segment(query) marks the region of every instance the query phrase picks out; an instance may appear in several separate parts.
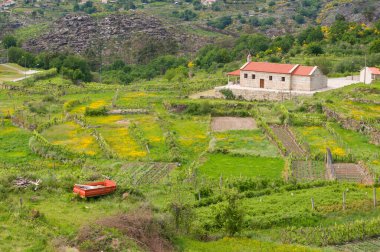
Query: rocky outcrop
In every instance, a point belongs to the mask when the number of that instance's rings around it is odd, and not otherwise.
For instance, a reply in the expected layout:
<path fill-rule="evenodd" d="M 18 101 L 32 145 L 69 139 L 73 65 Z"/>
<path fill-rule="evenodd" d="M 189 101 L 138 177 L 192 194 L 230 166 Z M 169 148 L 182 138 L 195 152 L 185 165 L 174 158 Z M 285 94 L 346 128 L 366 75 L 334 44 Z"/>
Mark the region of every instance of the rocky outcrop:
<path fill-rule="evenodd" d="M 132 14 L 113 14 L 100 17 L 95 17 L 82 14 L 69 14 L 55 22 L 47 32 L 41 36 L 28 41 L 23 45 L 25 49 L 35 52 L 47 51 L 67 51 L 81 54 L 86 53 L 91 50 L 97 53 L 103 49 L 102 56 L 111 56 L 113 55 L 129 57 L 131 53 L 131 48 L 137 50 L 149 41 L 155 44 L 169 45 L 168 48 L 162 48 L 161 50 L 171 50 L 176 49 L 182 51 L 195 51 L 205 44 L 207 41 L 194 35 L 186 34 L 156 18 L 145 14 L 136 12 Z"/>

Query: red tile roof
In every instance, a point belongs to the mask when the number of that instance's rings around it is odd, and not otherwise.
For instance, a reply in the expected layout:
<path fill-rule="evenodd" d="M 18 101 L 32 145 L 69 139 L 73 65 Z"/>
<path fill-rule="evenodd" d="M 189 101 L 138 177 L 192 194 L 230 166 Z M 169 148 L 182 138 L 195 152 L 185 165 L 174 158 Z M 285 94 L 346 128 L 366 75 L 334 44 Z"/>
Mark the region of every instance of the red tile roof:
<path fill-rule="evenodd" d="M 227 73 L 227 75 L 234 76 L 240 76 L 240 70 L 237 70 Z"/>
<path fill-rule="evenodd" d="M 375 67 L 369 67 L 369 68 L 372 73 L 372 74 L 379 75 L 380 75 L 380 69 Z"/>
<path fill-rule="evenodd" d="M 301 66 L 297 64 L 281 64 L 277 63 L 259 62 L 250 62 L 243 65 L 243 67 L 239 70 L 249 71 L 262 72 L 273 73 L 288 74 L 304 76 L 308 76 L 312 74 L 315 67 L 313 66 Z M 229 75 L 235 75 L 231 73 L 237 73 L 238 70 L 235 71 L 228 74 Z"/>
<path fill-rule="evenodd" d="M 294 75 L 307 76 L 311 75 L 315 67 L 311 66 L 299 66 L 291 73 Z"/>
<path fill-rule="evenodd" d="M 265 62 L 250 62 L 244 66 L 240 69 L 243 70 L 247 71 L 266 72 L 275 73 L 290 74 L 292 69 L 298 65 L 288 64 L 269 63 Z"/>

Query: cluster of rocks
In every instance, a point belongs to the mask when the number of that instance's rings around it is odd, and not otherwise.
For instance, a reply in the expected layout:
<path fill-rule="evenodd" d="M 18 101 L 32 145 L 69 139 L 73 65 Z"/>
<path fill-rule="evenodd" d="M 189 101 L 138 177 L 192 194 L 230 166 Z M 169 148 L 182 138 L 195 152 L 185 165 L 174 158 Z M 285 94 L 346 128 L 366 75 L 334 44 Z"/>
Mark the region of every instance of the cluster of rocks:
<path fill-rule="evenodd" d="M 32 39 L 24 43 L 23 47 L 28 50 L 33 52 L 50 51 L 68 51 L 81 54 L 90 49 L 97 51 L 101 48 L 107 54 L 121 54 L 130 53 L 130 49 L 143 45 L 148 40 L 165 44 L 167 42 L 176 43 L 181 51 L 186 51 L 190 52 L 195 51 L 205 44 L 203 40 L 194 35 L 186 34 L 172 26 L 167 24 L 156 18 L 142 13 L 135 13 L 131 14 L 113 14 L 101 17 L 95 17 L 83 14 L 69 14 L 62 18 L 56 21 L 46 33 L 34 39 Z M 196 42 L 201 40 L 201 44 Z"/>

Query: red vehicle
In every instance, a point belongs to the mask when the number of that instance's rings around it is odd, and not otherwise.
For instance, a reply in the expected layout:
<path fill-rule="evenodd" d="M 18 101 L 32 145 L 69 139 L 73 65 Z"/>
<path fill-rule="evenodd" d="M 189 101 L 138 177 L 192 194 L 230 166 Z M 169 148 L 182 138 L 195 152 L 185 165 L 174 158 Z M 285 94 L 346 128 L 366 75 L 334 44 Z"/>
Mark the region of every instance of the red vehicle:
<path fill-rule="evenodd" d="M 73 192 L 83 198 L 100 196 L 102 195 L 106 195 L 112 193 L 116 190 L 116 184 L 114 181 L 110 180 L 103 180 L 105 181 L 94 182 L 86 184 L 75 184 L 73 190 Z"/>

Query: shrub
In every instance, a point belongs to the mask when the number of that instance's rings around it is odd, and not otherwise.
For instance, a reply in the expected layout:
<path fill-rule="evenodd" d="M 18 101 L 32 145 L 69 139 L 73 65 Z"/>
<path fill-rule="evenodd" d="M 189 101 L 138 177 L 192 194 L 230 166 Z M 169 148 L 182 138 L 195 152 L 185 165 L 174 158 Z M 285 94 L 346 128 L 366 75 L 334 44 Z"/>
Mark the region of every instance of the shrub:
<path fill-rule="evenodd" d="M 223 227 L 228 234 L 228 235 L 232 236 L 238 233 L 242 230 L 243 226 L 244 211 L 243 210 L 237 202 L 238 198 L 238 194 L 234 192 L 233 192 L 227 195 L 227 204 L 221 205 L 215 217 L 216 226 Z"/>
<path fill-rule="evenodd" d="M 86 107 L 85 110 L 85 116 L 100 116 L 107 115 L 107 111 L 106 107 L 96 108 L 92 108 Z"/>
<path fill-rule="evenodd" d="M 225 99 L 230 100 L 231 100 L 235 99 L 235 95 L 233 94 L 232 90 L 225 88 L 226 89 L 222 89 L 221 88 L 220 93 L 224 95 Z"/>

